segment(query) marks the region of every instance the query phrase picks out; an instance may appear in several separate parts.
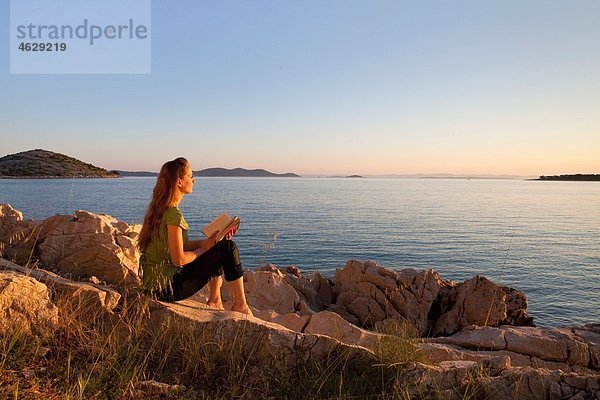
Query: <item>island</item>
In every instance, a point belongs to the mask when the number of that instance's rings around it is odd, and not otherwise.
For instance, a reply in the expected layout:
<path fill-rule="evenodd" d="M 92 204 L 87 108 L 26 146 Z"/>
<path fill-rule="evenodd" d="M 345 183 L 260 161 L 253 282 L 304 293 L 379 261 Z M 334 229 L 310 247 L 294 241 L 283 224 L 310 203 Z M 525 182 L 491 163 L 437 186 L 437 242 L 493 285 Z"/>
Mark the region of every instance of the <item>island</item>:
<path fill-rule="evenodd" d="M 107 170 L 66 155 L 42 149 L 35 149 L 14 154 L 10 154 L 0 158 L 0 178 L 10 178 L 14 179 L 25 178 L 106 178 L 129 177 L 156 177 L 159 173 L 146 171 Z M 277 174 L 263 169 L 252 169 L 236 168 L 232 169 L 220 168 L 209 168 L 192 172 L 197 177 L 301 177 L 294 173 Z"/>
<path fill-rule="evenodd" d="M 35 149 L 14 154 L 10 154 L 0 158 L 0 178 L 115 178 L 120 176 L 116 171 L 110 171 L 62 154 L 42 149 Z"/>
<path fill-rule="evenodd" d="M 192 172 L 195 176 L 210 177 L 301 177 L 294 173 L 287 173 L 279 174 L 273 173 L 263 169 L 254 169 L 250 170 L 242 168 L 227 169 L 225 168 L 210 168 Z"/>
<path fill-rule="evenodd" d="M 224 168 L 210 168 L 206 169 L 193 171 L 193 175 L 197 177 L 300 177 L 299 175 L 292 173 L 277 174 L 263 169 L 252 169 L 252 170 L 241 168 L 228 169 Z M 155 172 L 137 171 L 127 171 L 117 170 L 120 176 L 127 177 L 154 177 L 159 174 Z"/>
<path fill-rule="evenodd" d="M 562 175 L 545 176 L 543 175 L 538 178 L 533 180 L 552 181 L 600 181 L 600 174 L 566 174 Z"/>

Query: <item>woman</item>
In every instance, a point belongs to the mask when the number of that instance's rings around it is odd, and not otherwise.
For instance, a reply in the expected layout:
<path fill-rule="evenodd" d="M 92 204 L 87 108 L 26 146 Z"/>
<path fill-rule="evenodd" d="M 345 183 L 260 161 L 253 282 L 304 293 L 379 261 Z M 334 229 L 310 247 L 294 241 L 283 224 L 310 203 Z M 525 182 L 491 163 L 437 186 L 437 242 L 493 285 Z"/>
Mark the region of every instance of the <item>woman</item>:
<path fill-rule="evenodd" d="M 230 231 L 223 240 L 216 242 L 216 234 L 204 240 L 188 240 L 188 225 L 178 207 L 179 203 L 186 194 L 192 193 L 195 182 L 189 162 L 184 158 L 178 158 L 164 164 L 159 173 L 151 201 L 145 216 L 138 243 L 142 255 L 141 260 L 144 287 L 160 300 L 169 302 L 184 299 L 191 296 L 207 284 L 209 285 L 209 298 L 207 302 L 209 306 L 223 310 L 220 288 L 222 284 L 221 274 L 225 274 L 225 278 L 229 283 L 234 300 L 232 311 L 253 315 L 246 301 L 243 282 L 243 272 L 236 245 L 231 239 L 238 229 Z"/>

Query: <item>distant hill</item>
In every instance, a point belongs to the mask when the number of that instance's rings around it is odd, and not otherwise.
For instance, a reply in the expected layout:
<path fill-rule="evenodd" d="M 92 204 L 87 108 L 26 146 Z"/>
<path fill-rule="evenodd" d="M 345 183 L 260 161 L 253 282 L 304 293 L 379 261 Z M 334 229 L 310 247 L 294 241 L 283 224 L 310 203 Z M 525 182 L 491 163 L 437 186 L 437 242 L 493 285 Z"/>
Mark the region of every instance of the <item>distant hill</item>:
<path fill-rule="evenodd" d="M 600 181 L 600 174 L 568 174 L 564 175 L 542 176 L 534 180 L 555 181 Z"/>
<path fill-rule="evenodd" d="M 0 158 L 0 177 L 9 178 L 71 178 L 75 177 L 80 178 L 115 178 L 119 176 L 115 171 L 111 171 L 83 162 L 79 160 L 62 154 L 40 149 L 32 150 L 8 155 Z"/>
<path fill-rule="evenodd" d="M 115 170 L 114 172 L 118 173 L 120 175 L 118 176 L 127 177 L 154 177 L 158 175 L 159 174 L 155 172 L 141 171 L 129 171 Z"/>
<path fill-rule="evenodd" d="M 255 169 L 251 170 L 240 168 L 231 169 L 219 168 L 210 168 L 197 171 L 193 171 L 194 176 L 209 177 L 300 177 L 299 175 L 292 173 L 278 174 L 267 171 L 263 169 Z M 119 175 L 124 177 L 131 176 L 143 177 L 146 176 L 157 176 L 158 174 L 154 172 L 140 172 L 124 171 L 118 170 Z"/>
<path fill-rule="evenodd" d="M 231 169 L 219 168 L 210 168 L 202 170 L 193 172 L 195 176 L 214 177 L 299 177 L 299 175 L 292 173 L 277 174 L 267 171 L 263 169 L 255 169 L 251 170 L 240 168 Z"/>

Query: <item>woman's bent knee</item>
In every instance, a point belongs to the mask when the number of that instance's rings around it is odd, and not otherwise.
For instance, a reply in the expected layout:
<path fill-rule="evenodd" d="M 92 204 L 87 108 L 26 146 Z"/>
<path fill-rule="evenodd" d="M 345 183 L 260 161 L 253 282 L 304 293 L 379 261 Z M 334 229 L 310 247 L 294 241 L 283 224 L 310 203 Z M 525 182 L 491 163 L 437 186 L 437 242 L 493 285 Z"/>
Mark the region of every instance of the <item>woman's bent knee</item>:
<path fill-rule="evenodd" d="M 237 246 L 235 242 L 233 240 L 229 240 L 223 239 L 218 244 L 219 246 L 228 252 L 233 252 L 237 250 Z"/>

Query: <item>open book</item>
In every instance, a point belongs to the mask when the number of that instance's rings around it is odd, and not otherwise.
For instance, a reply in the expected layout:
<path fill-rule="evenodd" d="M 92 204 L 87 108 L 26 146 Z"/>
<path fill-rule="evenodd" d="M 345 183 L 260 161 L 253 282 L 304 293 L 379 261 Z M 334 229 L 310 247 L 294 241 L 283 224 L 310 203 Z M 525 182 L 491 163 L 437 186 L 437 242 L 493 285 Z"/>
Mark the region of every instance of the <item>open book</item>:
<path fill-rule="evenodd" d="M 220 215 L 202 229 L 202 233 L 207 237 L 210 237 L 214 232 L 218 232 L 217 235 L 217 241 L 222 240 L 225 235 L 231 230 L 239 226 L 241 222 L 239 218 L 234 216 L 233 218 L 229 217 L 226 213 L 221 213 Z"/>

